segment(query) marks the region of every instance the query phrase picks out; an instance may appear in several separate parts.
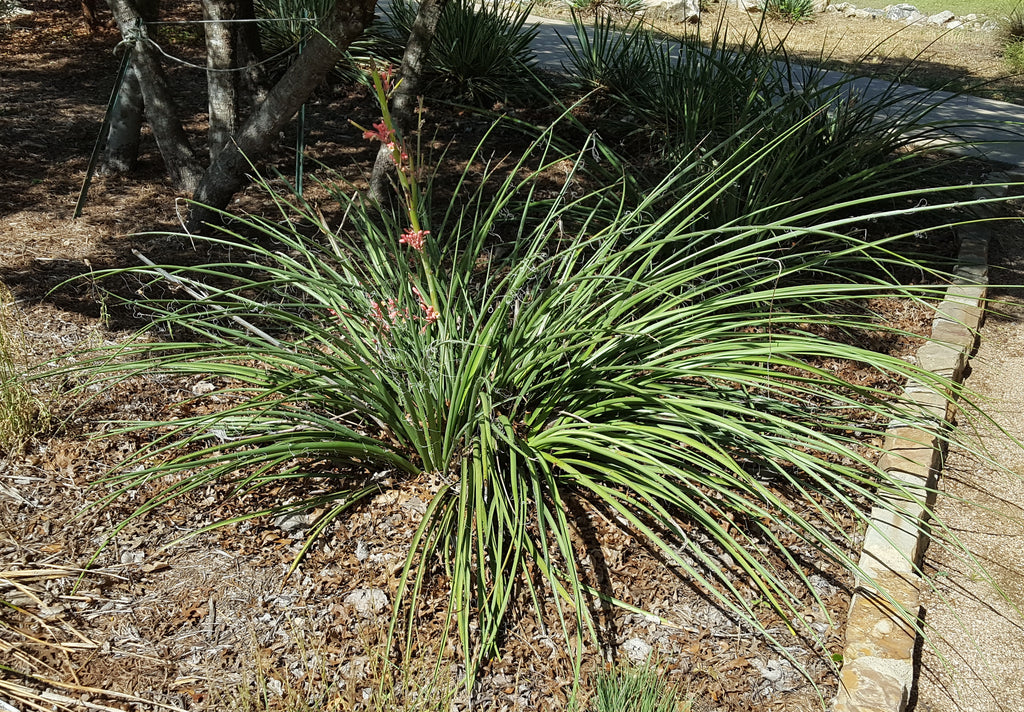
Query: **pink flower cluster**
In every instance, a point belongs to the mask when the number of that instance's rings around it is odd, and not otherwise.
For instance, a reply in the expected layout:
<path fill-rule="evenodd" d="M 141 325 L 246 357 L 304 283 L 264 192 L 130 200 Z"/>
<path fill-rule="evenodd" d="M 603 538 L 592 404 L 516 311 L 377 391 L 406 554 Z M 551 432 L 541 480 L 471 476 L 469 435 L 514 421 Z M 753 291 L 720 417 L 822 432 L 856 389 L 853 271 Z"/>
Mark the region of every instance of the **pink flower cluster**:
<path fill-rule="evenodd" d="M 387 301 L 386 307 L 387 311 L 385 315 L 382 305 L 375 301 L 371 301 L 370 304 L 372 309 L 371 314 L 374 319 L 382 328 L 385 333 L 390 331 L 392 326 L 396 324 L 400 321 L 406 321 L 409 317 L 408 310 L 400 310 L 397 306 L 396 301 L 392 298 Z"/>
<path fill-rule="evenodd" d="M 365 130 L 362 137 L 367 140 L 379 140 L 390 150 L 394 151 L 396 148 L 395 137 L 395 133 L 393 129 L 388 127 L 383 120 L 373 124 L 373 130 Z"/>
<path fill-rule="evenodd" d="M 440 316 L 436 309 L 425 301 L 421 293 L 416 287 L 411 287 L 419 300 L 420 306 L 424 313 L 424 318 L 428 325 L 436 322 Z M 423 331 L 425 332 L 427 326 L 423 326 Z"/>
<path fill-rule="evenodd" d="M 394 65 L 388 64 L 383 69 L 378 72 L 385 94 L 390 94 L 392 89 L 394 86 L 393 82 L 396 71 Z"/>
<path fill-rule="evenodd" d="M 405 229 L 398 243 L 407 245 L 415 250 L 419 251 L 423 249 L 425 238 L 430 234 L 430 230 L 415 230 L 411 227 Z"/>
<path fill-rule="evenodd" d="M 377 323 L 385 334 L 390 332 L 393 326 L 410 321 L 417 321 L 422 318 L 425 323 L 420 332 L 425 333 L 428 326 L 438 321 L 440 315 L 434 307 L 426 302 L 421 293 L 416 287 L 411 287 L 418 300 L 424 316 L 420 317 L 410 314 L 408 309 L 399 308 L 395 299 L 389 298 L 385 304 L 370 300 L 372 320 Z"/>

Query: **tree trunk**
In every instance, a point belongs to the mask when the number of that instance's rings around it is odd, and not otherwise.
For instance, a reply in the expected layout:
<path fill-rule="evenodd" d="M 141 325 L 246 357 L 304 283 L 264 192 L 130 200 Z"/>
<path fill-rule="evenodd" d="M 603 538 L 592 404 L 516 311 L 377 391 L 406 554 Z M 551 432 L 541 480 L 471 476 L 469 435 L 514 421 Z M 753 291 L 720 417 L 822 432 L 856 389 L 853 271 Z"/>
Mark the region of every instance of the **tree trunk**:
<path fill-rule="evenodd" d="M 308 43 L 302 54 L 289 68 L 231 142 L 224 146 L 204 176 L 196 191 L 188 222 L 189 229 L 198 229 L 215 215 L 211 209 L 223 209 L 242 185 L 251 163 L 267 152 L 282 130 L 342 56 L 349 44 L 360 35 L 373 18 L 376 0 L 338 0 L 331 12 Z"/>
<path fill-rule="evenodd" d="M 106 143 L 104 169 L 105 173 L 126 174 L 131 172 L 137 162 L 141 140 L 141 130 L 143 119 L 144 101 L 134 57 L 125 74 L 113 109 Z"/>
<path fill-rule="evenodd" d="M 245 115 L 249 115 L 267 96 L 266 75 L 260 63 L 263 56 L 258 25 L 253 22 L 241 24 L 236 37 L 237 62 L 240 67 L 247 67 L 241 74 L 241 83 L 240 90 L 243 97 L 240 102 L 245 110 Z M 238 9 L 237 16 L 242 19 L 255 19 L 254 0 L 238 0 Z"/>
<path fill-rule="evenodd" d="M 147 38 L 141 16 L 129 0 L 107 0 L 116 22 L 124 38 L 133 44 L 133 63 L 137 72 L 145 106 L 145 111 L 167 169 L 175 185 L 184 191 L 193 192 L 199 184 L 202 174 L 183 128 L 177 117 L 176 109 L 168 83 L 154 49 Z"/>
<path fill-rule="evenodd" d="M 422 90 L 425 62 L 435 35 L 438 22 L 448 0 L 422 0 L 405 49 L 400 70 L 400 81 L 393 94 L 390 111 L 398 133 L 406 139 L 415 125 L 415 112 L 417 100 Z M 383 202 L 389 194 L 387 189 L 395 168 L 391 151 L 382 145 L 377 154 L 370 182 L 370 195 L 379 202 Z"/>
<path fill-rule="evenodd" d="M 112 111 L 110 125 L 106 140 L 105 161 L 103 167 L 104 172 L 119 174 L 131 173 L 137 161 L 141 140 L 141 128 L 143 123 L 144 101 L 135 58 L 133 57 L 119 89 L 117 100 Z M 139 0 L 137 9 L 146 22 L 156 20 L 159 13 L 159 3 L 155 0 Z"/>
<path fill-rule="evenodd" d="M 208 116 L 208 138 L 211 163 L 234 134 L 238 126 L 239 114 L 238 74 L 234 70 L 238 68 L 236 53 L 236 35 L 229 20 L 236 19 L 236 6 L 232 0 L 202 0 L 203 16 L 206 21 L 205 26 L 207 58 Z"/>

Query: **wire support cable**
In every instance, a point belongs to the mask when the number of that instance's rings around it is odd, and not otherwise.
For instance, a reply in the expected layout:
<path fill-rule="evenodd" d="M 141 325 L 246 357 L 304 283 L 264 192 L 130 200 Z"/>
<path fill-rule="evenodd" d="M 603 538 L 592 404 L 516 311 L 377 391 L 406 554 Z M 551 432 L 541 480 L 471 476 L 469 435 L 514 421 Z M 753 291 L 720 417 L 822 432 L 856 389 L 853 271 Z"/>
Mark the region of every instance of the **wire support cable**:
<path fill-rule="evenodd" d="M 278 53 L 262 60 L 241 67 L 231 68 L 211 68 L 204 65 L 200 65 L 170 54 L 151 38 L 146 36 L 142 38 L 155 49 L 158 53 L 169 60 L 188 68 L 214 73 L 229 73 L 247 71 L 253 67 L 271 63 L 291 53 L 302 45 L 306 38 L 306 36 Z"/>
<path fill-rule="evenodd" d="M 297 22 L 312 23 L 316 21 L 314 18 L 238 18 L 236 19 L 224 19 L 218 20 L 214 19 L 192 20 L 174 20 L 154 21 L 144 22 L 145 26 L 173 25 L 214 24 L 218 23 L 225 24 L 263 23 L 270 22 Z"/>

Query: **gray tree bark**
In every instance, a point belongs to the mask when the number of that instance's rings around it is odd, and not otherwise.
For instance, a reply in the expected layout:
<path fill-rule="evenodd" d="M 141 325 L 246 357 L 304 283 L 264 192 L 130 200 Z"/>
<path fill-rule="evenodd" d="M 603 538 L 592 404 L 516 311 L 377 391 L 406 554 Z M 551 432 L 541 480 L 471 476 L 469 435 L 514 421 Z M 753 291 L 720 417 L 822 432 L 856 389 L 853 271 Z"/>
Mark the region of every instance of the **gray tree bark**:
<path fill-rule="evenodd" d="M 137 161 L 141 140 L 141 130 L 144 112 L 144 100 L 139 79 L 139 73 L 134 57 L 119 88 L 117 100 L 113 108 L 107 138 L 103 171 L 116 174 L 125 174 L 132 171 Z M 154 0 L 139 0 L 137 8 L 141 16 L 146 20 L 155 20 L 158 15 L 158 2 Z"/>
<path fill-rule="evenodd" d="M 237 18 L 235 3 L 231 0 L 202 0 L 207 53 L 208 121 L 208 141 L 211 161 L 215 160 L 222 147 L 226 145 L 237 129 L 240 114 L 239 79 L 236 53 L 237 35 L 229 21 Z"/>
<path fill-rule="evenodd" d="M 141 129 L 143 121 L 144 102 L 137 69 L 133 60 L 125 74 L 112 112 L 106 144 L 103 171 L 115 174 L 126 174 L 131 172 L 137 162 L 141 140 Z"/>
<path fill-rule="evenodd" d="M 421 0 L 403 56 L 400 72 L 400 81 L 392 97 L 390 111 L 398 133 L 406 138 L 416 124 L 416 104 L 422 89 L 425 64 L 436 30 L 438 22 L 448 0 Z M 395 167 L 391 152 L 383 144 L 378 151 L 370 180 L 370 195 L 379 202 L 386 200 L 389 194 L 388 190 Z"/>
<path fill-rule="evenodd" d="M 230 199 L 245 182 L 245 176 L 251 164 L 266 152 L 282 130 L 342 56 L 345 49 L 360 35 L 373 18 L 376 0 L 339 0 L 309 41 L 300 57 L 294 62 L 230 142 L 224 146 L 205 174 L 193 197 L 188 223 L 189 229 L 197 229 L 215 216 L 215 210 L 223 209 Z"/>
<path fill-rule="evenodd" d="M 267 96 L 266 75 L 260 63 L 263 55 L 258 26 L 254 23 L 244 23 L 237 32 L 236 41 L 237 63 L 246 69 L 242 74 L 240 91 L 242 95 L 240 103 L 245 111 L 249 111 L 260 104 Z M 254 0 L 238 0 L 238 18 L 255 19 Z"/>
<path fill-rule="evenodd" d="M 106 0 L 124 39 L 132 43 L 133 65 L 137 73 L 145 107 L 145 111 L 170 177 L 176 186 L 185 191 L 192 192 L 199 185 L 202 173 L 184 130 L 178 118 L 173 97 L 154 48 L 148 41 L 140 13 L 129 0 Z"/>

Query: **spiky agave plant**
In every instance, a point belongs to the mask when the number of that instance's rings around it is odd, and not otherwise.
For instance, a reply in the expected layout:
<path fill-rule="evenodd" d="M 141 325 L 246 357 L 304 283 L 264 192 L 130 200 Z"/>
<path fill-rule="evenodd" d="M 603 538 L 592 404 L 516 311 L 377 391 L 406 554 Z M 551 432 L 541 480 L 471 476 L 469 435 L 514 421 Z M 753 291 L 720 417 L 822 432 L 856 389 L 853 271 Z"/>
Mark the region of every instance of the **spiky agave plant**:
<path fill-rule="evenodd" d="M 407 212 L 399 217 L 335 189 L 346 222 L 336 229 L 299 197 L 277 198 L 285 221 L 246 215 L 202 240 L 248 256 L 246 263 L 129 270 L 203 288 L 206 295 L 186 302 L 146 296 L 132 305 L 153 314 L 153 333 L 194 334 L 194 339 L 138 342 L 118 348 L 116 360 L 100 355 L 86 367 L 110 378 L 152 371 L 222 377 L 227 408 L 174 421 L 125 425 L 155 432 L 153 444 L 104 480 L 114 497 L 153 479 L 166 478 L 166 488 L 135 511 L 139 517 L 182 494 L 220 481 L 244 491 L 296 477 L 338 478 L 338 488 L 287 507 L 324 507 L 309 542 L 356 502 L 429 473 L 433 489 L 401 574 L 393 625 L 412 631 L 427 572 L 440 559 L 464 655 L 471 666 L 500 650 L 502 630 L 517 592 L 529 590 L 541 617 L 541 580 L 576 636 L 593 629 L 588 601 L 598 597 L 635 611 L 611 591 L 599 589 L 573 539 L 573 502 L 584 498 L 656 550 L 706 593 L 767 635 L 749 591 L 790 620 L 801 621 L 795 580 L 817 599 L 790 541 L 850 570 L 857 568 L 845 545 L 855 536 L 841 521 L 850 515 L 863 522 L 871 505 L 894 509 L 891 496 L 925 497 L 874 465 L 871 447 L 891 417 L 914 419 L 914 411 L 887 387 L 851 384 L 817 363 L 827 354 L 898 380 L 909 377 L 951 398 L 953 385 L 900 359 L 832 337 L 840 331 L 888 329 L 849 305 L 877 294 L 919 299 L 928 292 L 888 283 L 888 267 L 903 260 L 886 246 L 845 234 L 853 218 L 832 218 L 826 210 L 799 215 L 798 227 L 752 217 L 697 229 L 706 210 L 775 146 L 693 177 L 685 162 L 644 198 L 631 203 L 614 183 L 575 196 L 568 180 L 560 193 L 541 200 L 537 189 L 551 162 L 549 132 L 516 166 L 460 181 L 446 210 L 430 215 L 414 181 L 403 187 Z M 365 133 L 392 145 L 402 177 L 416 176 L 387 120 Z M 341 486 L 371 466 L 393 472 L 391 479 Z M 872 218 L 871 204 L 861 200 L 839 207 Z M 795 247 L 826 240 L 828 251 Z"/>
<path fill-rule="evenodd" d="M 532 5 L 527 3 L 521 6 L 491 1 L 477 3 L 464 0 L 451 0 L 445 8 L 438 25 L 425 66 L 435 93 L 441 94 L 476 105 L 489 106 L 496 102 L 524 102 L 547 94 L 536 75 L 537 63 L 531 44 L 538 34 L 537 25 L 528 22 Z M 406 40 L 412 29 L 418 6 L 416 0 L 394 0 L 383 11 L 391 40 L 389 52 L 395 62 L 400 61 Z"/>

